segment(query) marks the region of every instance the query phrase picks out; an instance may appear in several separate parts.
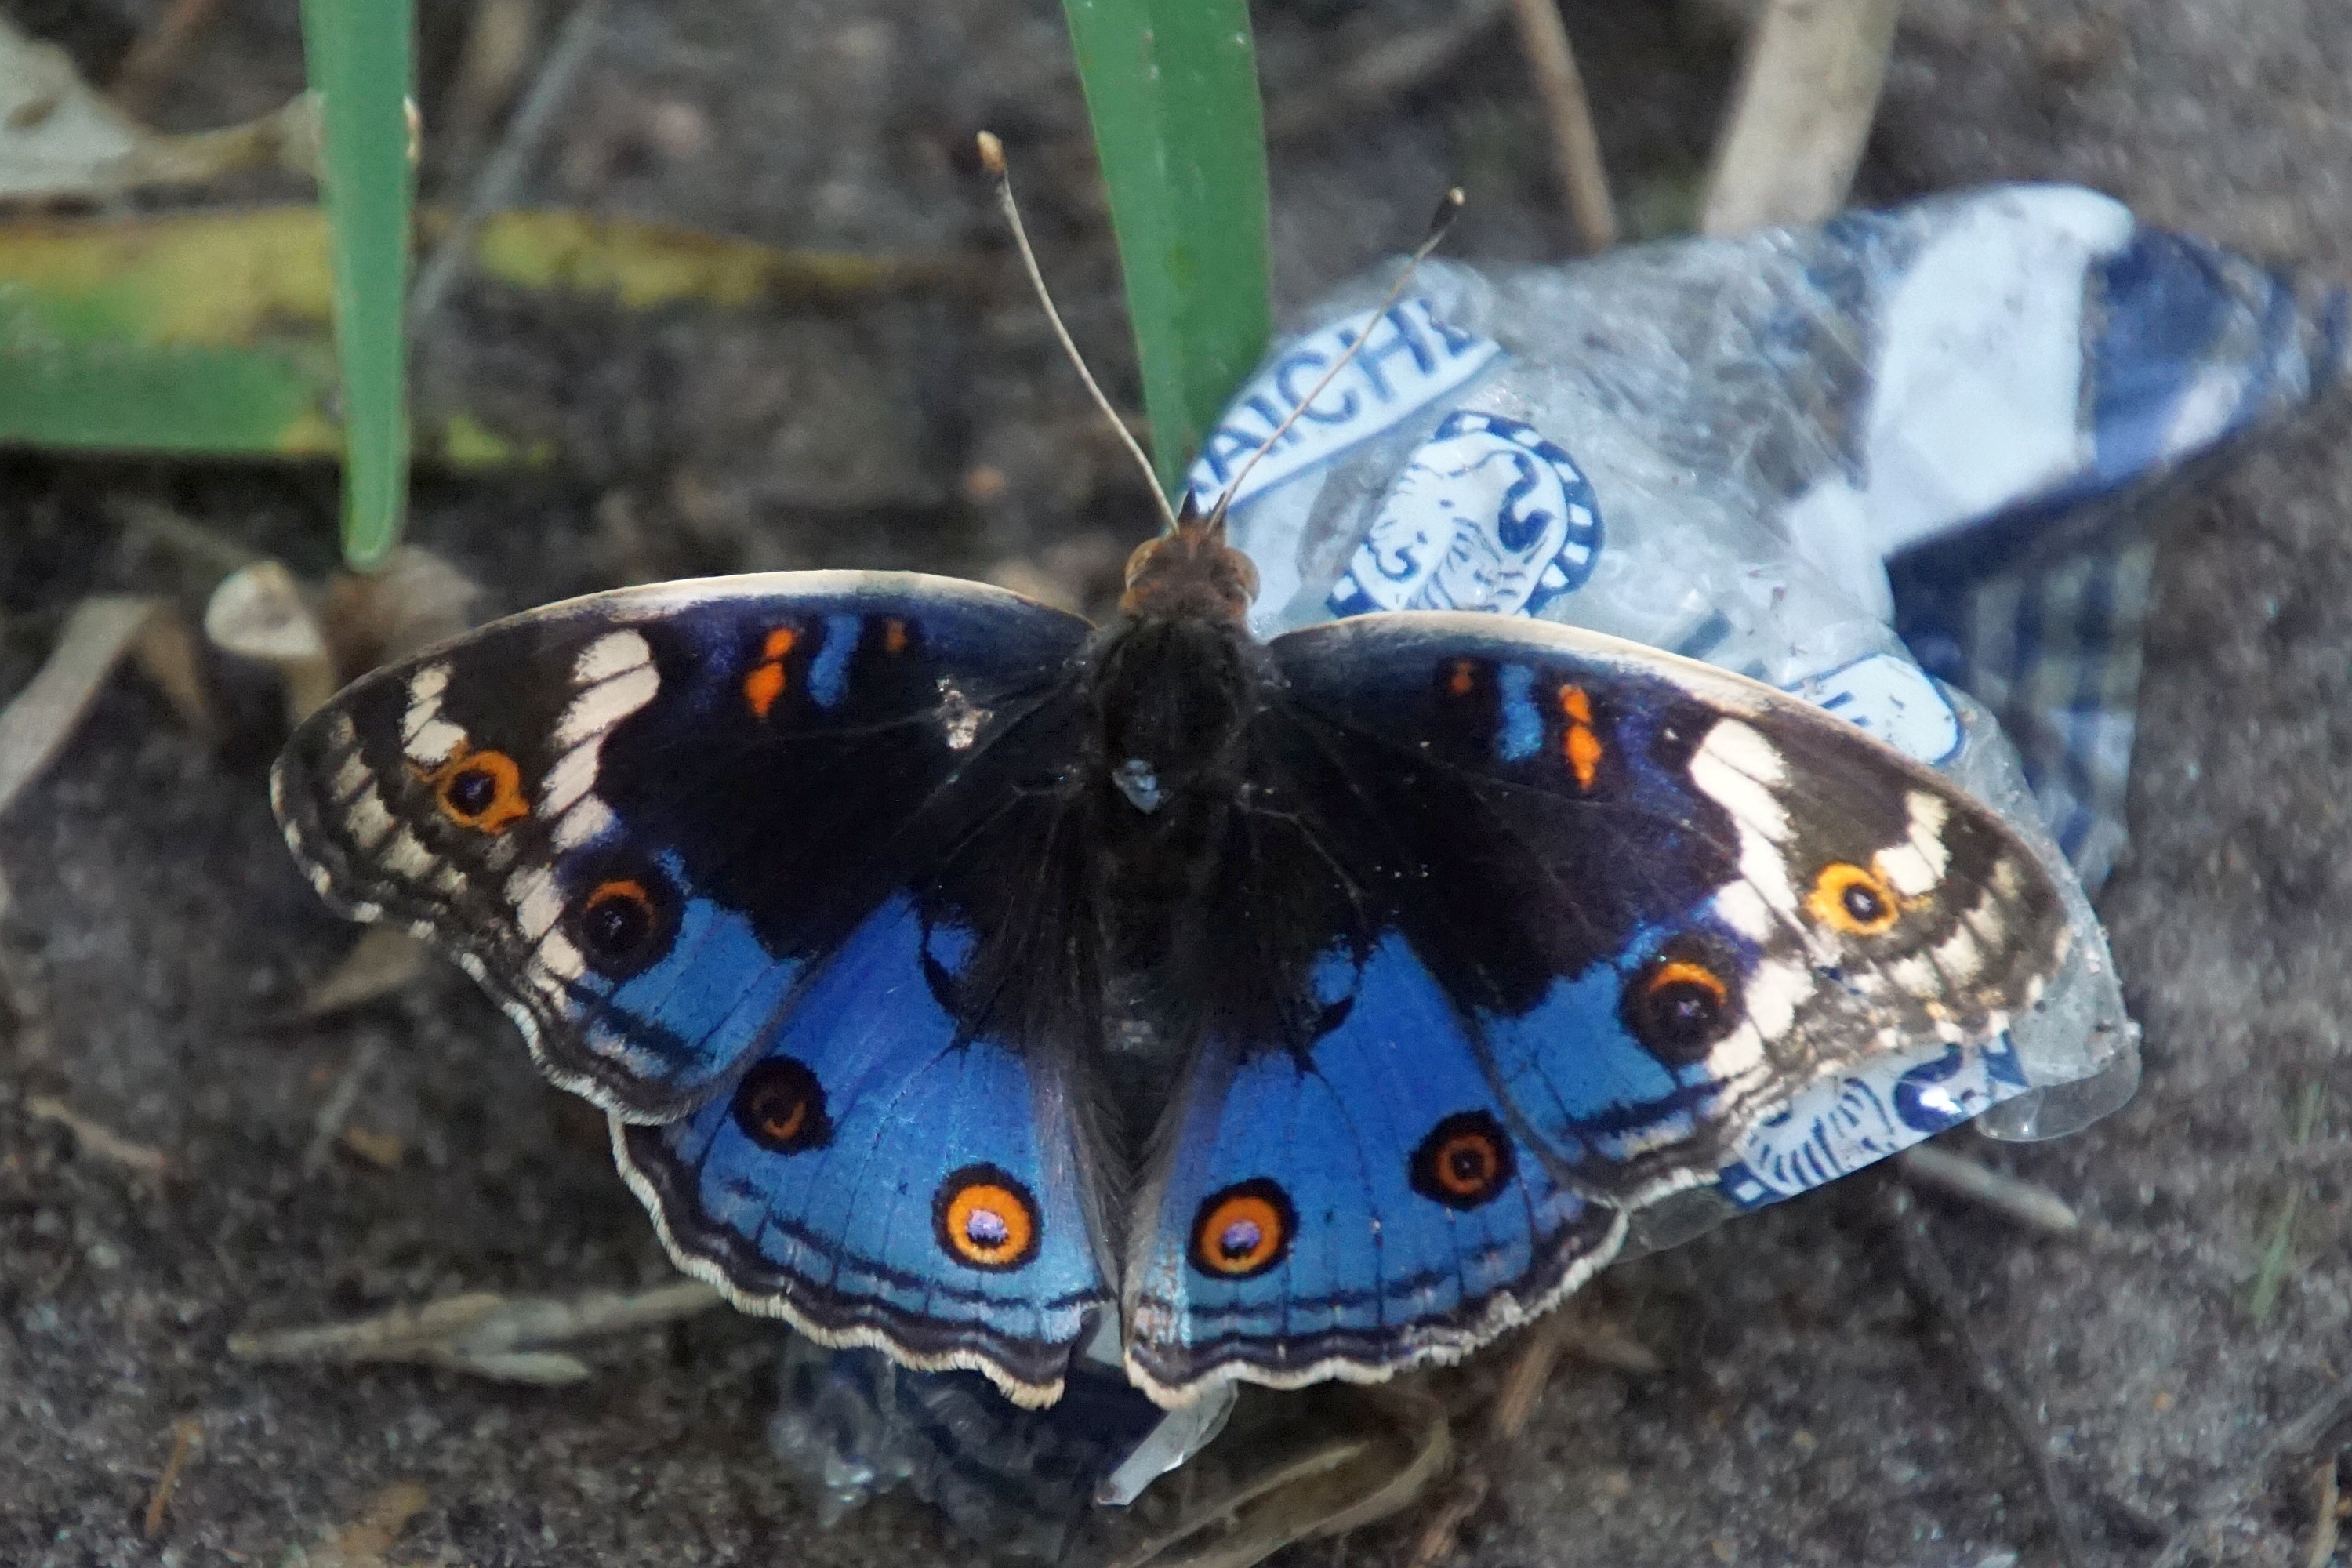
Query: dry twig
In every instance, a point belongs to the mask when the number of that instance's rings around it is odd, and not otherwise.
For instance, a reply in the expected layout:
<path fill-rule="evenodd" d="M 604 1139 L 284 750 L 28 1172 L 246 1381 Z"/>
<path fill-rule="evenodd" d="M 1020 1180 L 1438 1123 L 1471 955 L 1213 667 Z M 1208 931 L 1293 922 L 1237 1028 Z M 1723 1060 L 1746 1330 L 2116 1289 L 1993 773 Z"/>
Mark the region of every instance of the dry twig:
<path fill-rule="evenodd" d="M 362 1507 L 360 1517 L 333 1541 L 313 1553 L 300 1553 L 295 1560 L 307 1562 L 309 1568 L 389 1568 L 385 1556 L 413 1518 L 429 1503 L 429 1493 L 419 1484 L 403 1481 L 387 1486 L 372 1496 Z"/>
<path fill-rule="evenodd" d="M 2331 1453 L 2322 1461 L 2314 1477 L 2315 1494 L 2315 1518 L 2313 1537 L 2305 1560 L 2305 1568 L 2326 1568 L 2336 1551 L 2341 1521 L 2341 1504 L 2337 1474 L 2337 1457 Z"/>
<path fill-rule="evenodd" d="M 408 330 L 412 339 L 421 338 L 470 253 L 484 220 L 514 203 L 532 157 L 551 124 L 555 113 L 602 36 L 607 0 L 581 0 L 562 25 L 536 79 L 511 117 L 501 142 L 482 164 L 460 212 L 418 272 L 408 300 Z"/>
<path fill-rule="evenodd" d="M 217 17 L 223 0 L 173 0 L 164 14 L 124 55 L 109 92 L 113 101 L 128 113 L 142 118 L 180 66 L 189 49 Z"/>
<path fill-rule="evenodd" d="M 351 1060 L 315 1117 L 313 1137 L 304 1154 L 301 1169 L 305 1176 L 315 1175 L 323 1168 L 364 1085 L 365 1080 L 382 1057 L 383 1041 L 370 1035 L 355 1048 Z"/>
<path fill-rule="evenodd" d="M 1750 39 L 1731 112 L 1718 139 L 1703 205 L 1701 232 L 1714 236 L 1738 236 L 1764 226 L 1820 221 L 1843 205 L 1869 133 L 1892 47 L 1901 0 L 1771 0 Z"/>
<path fill-rule="evenodd" d="M 162 1151 L 132 1141 L 71 1110 L 61 1100 L 48 1096 L 28 1096 L 24 1102 L 26 1112 L 37 1120 L 46 1121 L 68 1127 L 84 1152 L 121 1165 L 150 1179 L 161 1179 L 167 1168 L 167 1158 Z"/>
<path fill-rule="evenodd" d="M 202 1424 L 196 1417 L 187 1415 L 173 1424 L 173 1445 L 145 1509 L 142 1520 L 143 1532 L 151 1541 L 162 1533 L 169 1507 L 185 1466 L 201 1439 Z"/>
<path fill-rule="evenodd" d="M 1561 1355 L 1580 1325 L 1570 1312 L 1557 1310 L 1528 1330 L 1491 1406 L 1488 1417 L 1489 1438 L 1496 1444 L 1507 1443 L 1523 1431 Z"/>
<path fill-rule="evenodd" d="M 336 966 L 308 989 L 293 1014 L 298 1021 L 312 1021 L 362 1006 L 405 988 L 425 974 L 431 949 L 404 928 L 379 924 L 366 927 Z"/>
<path fill-rule="evenodd" d="M 1433 1568 L 1454 1553 L 1461 1527 L 1487 1496 L 1491 1484 L 1483 1461 L 1517 1437 L 1528 1423 L 1562 1353 L 1573 1352 L 1605 1366 L 1635 1375 L 1653 1374 L 1662 1369 L 1656 1356 L 1636 1340 L 1612 1326 L 1557 1310 L 1527 1331 L 1488 1408 L 1482 1449 L 1456 1473 L 1445 1496 L 1435 1505 L 1409 1560 L 1412 1568 Z"/>
<path fill-rule="evenodd" d="M 705 1311 L 723 1300 L 716 1289 L 698 1281 L 680 1280 L 636 1292 L 593 1291 L 572 1299 L 508 1298 L 494 1292 L 468 1293 L 349 1322 L 231 1336 L 227 1349 L 237 1360 L 263 1363 L 403 1363 L 436 1365 L 502 1381 L 554 1385 L 582 1381 L 591 1374 L 580 1360 L 544 1347 L 661 1325 Z"/>
<path fill-rule="evenodd" d="M 1389 37 L 1330 71 L 1318 72 L 1315 84 L 1272 98 L 1265 109 L 1265 135 L 1271 141 L 1303 135 L 1338 123 L 1353 113 L 1385 104 L 1447 70 L 1502 15 L 1508 0 L 1465 0 L 1453 14 L 1435 25 Z"/>
<path fill-rule="evenodd" d="M 2200 1501 L 2190 1521 L 2177 1531 L 2148 1568 L 2181 1568 L 2199 1549 L 2212 1545 L 2217 1525 L 2225 1516 L 2242 1511 L 2278 1464 L 2308 1455 L 2328 1433 L 2352 1413 L 2352 1376 L 2336 1382 L 2297 1417 L 2279 1427 L 2264 1451 L 2243 1470 L 2210 1489 Z"/>
<path fill-rule="evenodd" d="M 1115 1562 L 1111 1568 L 1171 1568 L 1175 1552 L 1184 1543 L 1217 1529 L 1234 1525 L 1255 1503 L 1339 1471 L 1367 1455 L 1375 1447 L 1371 1437 L 1336 1437 L 1307 1451 L 1286 1458 L 1250 1476 L 1243 1484 L 1189 1507 L 1165 1530 L 1147 1539 Z M 1271 1551 L 1254 1542 L 1249 1549 L 1256 1554 L 1231 1553 L 1240 1563 L 1256 1563 Z M 1222 1559 L 1195 1552 L 1180 1560 L 1190 1568 Z"/>
<path fill-rule="evenodd" d="M 1491 1483 L 1484 1469 L 1470 1469 L 1462 1474 L 1447 1495 L 1435 1506 L 1408 1560 L 1408 1568 L 1434 1568 L 1450 1559 L 1458 1549 L 1460 1530 L 1490 1494 Z"/>
<path fill-rule="evenodd" d="M 119 663 L 127 656 L 136 656 L 178 710 L 209 727 L 209 711 L 194 672 L 193 651 L 173 607 L 155 598 L 93 595 L 76 606 L 44 667 L 0 711 L 0 812 L 4 812 L 61 752 Z"/>
<path fill-rule="evenodd" d="M 2074 1235 L 2082 1228 L 2079 1216 L 2070 1205 L 2045 1187 L 1995 1171 L 1930 1143 L 1921 1143 L 1904 1152 L 1897 1159 L 1905 1181 L 1967 1200 L 2032 1229 L 2054 1235 Z"/>
<path fill-rule="evenodd" d="M 1607 249 L 1617 241 L 1617 222 L 1588 100 L 1557 0 L 1512 0 L 1514 14 L 1550 130 L 1559 176 L 1581 248 L 1589 254 Z"/>
<path fill-rule="evenodd" d="M 507 105 L 530 58 L 539 30 L 540 0 L 479 0 L 459 56 L 444 111 L 439 118 L 441 167 L 453 175 L 473 167 L 476 152 L 499 111 Z"/>
<path fill-rule="evenodd" d="M 405 1156 L 405 1144 L 394 1134 L 352 1126 L 344 1129 L 338 1142 L 340 1145 L 380 1169 L 396 1170 Z"/>

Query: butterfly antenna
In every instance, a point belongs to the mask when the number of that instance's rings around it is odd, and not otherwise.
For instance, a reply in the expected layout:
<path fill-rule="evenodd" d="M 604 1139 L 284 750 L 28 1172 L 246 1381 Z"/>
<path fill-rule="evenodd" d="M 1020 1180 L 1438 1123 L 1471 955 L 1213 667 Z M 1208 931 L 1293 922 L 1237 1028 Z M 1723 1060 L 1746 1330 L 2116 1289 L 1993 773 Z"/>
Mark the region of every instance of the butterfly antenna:
<path fill-rule="evenodd" d="M 1248 474 L 1273 448 L 1362 349 L 1370 337 L 1369 327 L 1348 348 L 1246 460 L 1220 494 L 1202 526 L 1213 531 L 1222 531 L 1229 509 Z M 1372 315 L 1375 321 L 1391 309 L 1406 289 L 1420 266 L 1443 241 L 1467 200 L 1464 192 L 1457 186 L 1445 192 L 1423 239 Z"/>
<path fill-rule="evenodd" d="M 1128 426 L 1096 382 L 1060 316 L 1044 279 L 1011 188 L 1009 172 L 1000 139 L 984 130 L 976 137 L 982 167 L 992 183 L 996 201 L 1010 229 L 1028 277 L 1061 346 L 1105 417 L 1144 475 L 1148 488 L 1158 507 L 1167 532 L 1175 532 L 1179 524 L 1151 462 Z"/>

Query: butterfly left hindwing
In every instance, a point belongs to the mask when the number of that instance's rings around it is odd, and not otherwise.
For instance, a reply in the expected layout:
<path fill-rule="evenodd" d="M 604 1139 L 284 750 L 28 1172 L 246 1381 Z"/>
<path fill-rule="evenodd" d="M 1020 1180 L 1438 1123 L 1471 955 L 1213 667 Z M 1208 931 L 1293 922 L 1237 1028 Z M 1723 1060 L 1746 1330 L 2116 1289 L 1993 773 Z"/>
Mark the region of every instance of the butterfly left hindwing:
<path fill-rule="evenodd" d="M 1199 963 L 1211 1023 L 1149 1179 L 1126 1281 L 1130 1373 L 1161 1398 L 1182 1398 L 1223 1376 L 1285 1384 L 1327 1375 L 1377 1377 L 1420 1361 L 1450 1359 L 1562 1295 L 1616 1248 L 1623 1211 L 1714 1178 L 1744 1131 L 1814 1083 L 1880 1056 L 1990 1037 L 2036 997 L 2066 950 L 2066 921 L 2049 874 L 2015 834 L 1948 783 L 1807 705 L 1733 676 L 1556 625 L 1463 615 L 1368 616 L 1286 636 L 1270 646 L 1282 681 L 1255 728 L 1254 818 L 1231 903 L 1282 909 L 1289 931 L 1278 944 L 1244 924 Z M 1321 878 L 1347 889 L 1318 906 L 1293 890 Z"/>
<path fill-rule="evenodd" d="M 926 969 L 967 956 L 975 934 L 928 921 L 909 900 L 896 897 L 875 912 L 825 966 L 730 1090 L 685 1120 L 655 1128 L 614 1122 L 614 1156 L 678 1259 L 754 1311 L 782 1303 L 833 1342 L 879 1345 L 920 1366 L 992 1369 L 1018 1399 L 1058 1392 L 1070 1351 L 1106 1297 L 1066 1085 L 1072 1063 L 1040 1063 L 1041 1047 L 970 1037 L 924 979 Z"/>

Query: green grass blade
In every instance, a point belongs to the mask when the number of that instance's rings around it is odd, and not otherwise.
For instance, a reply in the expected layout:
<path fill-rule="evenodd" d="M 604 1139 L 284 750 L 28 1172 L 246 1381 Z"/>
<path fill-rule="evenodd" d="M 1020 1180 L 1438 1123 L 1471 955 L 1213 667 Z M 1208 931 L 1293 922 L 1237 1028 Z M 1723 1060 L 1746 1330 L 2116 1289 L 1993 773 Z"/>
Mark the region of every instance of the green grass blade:
<path fill-rule="evenodd" d="M 2249 1312 L 2256 1325 L 2263 1324 L 2276 1306 L 2292 1269 L 2296 1219 L 2306 1183 L 2298 1177 L 2274 1213 L 2250 1297 Z M 2316 1081 L 2305 1084 L 2296 1110 L 2292 1142 L 2295 1147 L 2308 1144 L 2316 1132 L 2326 1103 L 2326 1086 Z"/>
<path fill-rule="evenodd" d="M 1183 468 L 1219 412 L 1263 353 L 1269 331 L 1266 172 L 1260 102 L 1246 0 L 1064 0 L 1112 208 L 1159 477 L 1171 497 L 1181 489 Z"/>
<path fill-rule="evenodd" d="M 343 547 L 348 563 L 362 569 L 380 562 L 397 542 L 404 511 L 409 449 L 403 310 L 408 279 L 413 179 L 407 104 L 413 76 L 414 0 L 302 0 L 302 24 L 310 87 L 320 95 L 325 138 L 323 194 L 332 235 L 336 340 L 342 381 L 345 442 Z"/>
<path fill-rule="evenodd" d="M 18 312 L 0 306 L 0 332 L 9 340 L 0 350 L 0 443 L 37 447 L 219 455 L 256 453 L 317 456 L 317 437 L 335 431 L 317 412 L 331 380 L 331 366 L 305 363 L 299 353 L 262 349 L 226 349 L 196 345 L 102 345 L 29 340 Z"/>

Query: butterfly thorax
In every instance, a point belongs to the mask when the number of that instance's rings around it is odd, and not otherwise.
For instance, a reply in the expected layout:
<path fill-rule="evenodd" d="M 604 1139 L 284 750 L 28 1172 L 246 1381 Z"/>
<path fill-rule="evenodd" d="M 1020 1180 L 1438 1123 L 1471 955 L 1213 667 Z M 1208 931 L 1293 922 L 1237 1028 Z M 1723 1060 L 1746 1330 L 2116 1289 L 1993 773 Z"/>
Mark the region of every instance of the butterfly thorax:
<path fill-rule="evenodd" d="M 1188 503 L 1187 514 L 1173 531 L 1143 542 L 1129 555 L 1121 613 L 1136 619 L 1224 621 L 1241 626 L 1259 587 L 1258 573 L 1250 557 L 1228 544 L 1221 514 L 1202 521 L 1191 515 Z"/>

